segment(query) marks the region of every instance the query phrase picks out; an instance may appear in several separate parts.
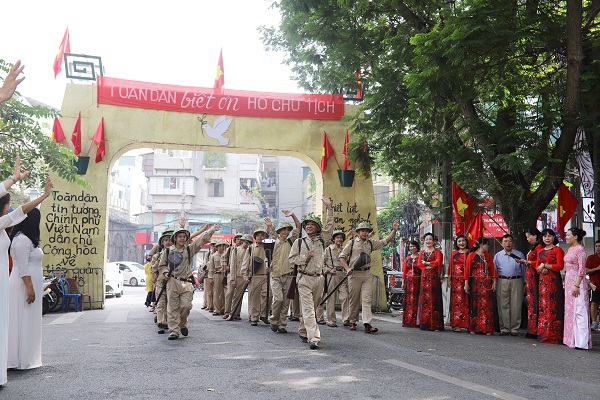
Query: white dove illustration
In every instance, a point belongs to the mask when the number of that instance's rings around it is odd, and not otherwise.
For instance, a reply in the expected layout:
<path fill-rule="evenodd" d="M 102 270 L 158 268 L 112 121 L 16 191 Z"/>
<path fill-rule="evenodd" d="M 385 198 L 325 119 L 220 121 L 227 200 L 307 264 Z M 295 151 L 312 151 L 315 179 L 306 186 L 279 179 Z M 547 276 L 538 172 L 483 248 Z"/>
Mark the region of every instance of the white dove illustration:
<path fill-rule="evenodd" d="M 228 144 L 229 139 L 222 136 L 227 131 L 233 120 L 234 119 L 227 119 L 227 116 L 223 115 L 216 120 L 213 127 L 212 127 L 207 123 L 204 124 L 203 127 L 209 137 L 219 140 L 220 144 L 223 146 Z"/>

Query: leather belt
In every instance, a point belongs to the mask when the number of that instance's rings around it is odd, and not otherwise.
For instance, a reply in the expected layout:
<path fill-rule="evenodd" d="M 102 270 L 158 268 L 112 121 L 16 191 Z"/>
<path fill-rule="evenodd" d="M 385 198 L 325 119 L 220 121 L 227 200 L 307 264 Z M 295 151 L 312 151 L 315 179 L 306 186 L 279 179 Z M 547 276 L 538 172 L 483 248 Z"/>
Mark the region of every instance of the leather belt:
<path fill-rule="evenodd" d="M 498 278 L 501 279 L 509 279 L 507 280 L 514 279 L 519 279 L 523 277 L 521 276 L 503 276 L 499 275 Z"/>
<path fill-rule="evenodd" d="M 170 277 L 176 280 L 180 280 L 178 281 L 193 283 L 192 278 L 182 278 L 174 276 Z"/>
<path fill-rule="evenodd" d="M 321 276 L 320 272 L 319 274 L 315 273 L 308 273 L 304 271 L 297 271 L 301 274 L 310 276 L 317 277 Z"/>
<path fill-rule="evenodd" d="M 370 265 L 369 267 L 368 267 L 361 269 L 354 269 L 355 272 L 359 272 L 366 271 L 371 269 Z"/>
<path fill-rule="evenodd" d="M 293 276 L 293 271 L 291 272 L 280 275 L 280 277 L 284 277 Z"/>

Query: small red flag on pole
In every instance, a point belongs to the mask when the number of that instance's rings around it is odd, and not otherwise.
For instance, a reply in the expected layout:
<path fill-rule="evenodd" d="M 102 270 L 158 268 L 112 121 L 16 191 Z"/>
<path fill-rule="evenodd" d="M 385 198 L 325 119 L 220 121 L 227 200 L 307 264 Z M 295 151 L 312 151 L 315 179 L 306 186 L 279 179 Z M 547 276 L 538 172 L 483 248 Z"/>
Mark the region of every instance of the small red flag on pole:
<path fill-rule="evenodd" d="M 454 223 L 456 235 L 464 235 L 466 231 L 466 227 L 470 225 L 471 220 L 473 217 L 473 213 L 476 203 L 468 194 L 453 181 L 452 182 L 452 200 L 454 215 Z"/>
<path fill-rule="evenodd" d="M 55 80 L 58 74 L 62 71 L 62 65 L 64 57 L 64 53 L 70 53 L 70 47 L 69 32 L 67 28 L 61 43 L 54 61 L 53 68 L 55 76 Z"/>
<path fill-rule="evenodd" d="M 102 116 L 101 121 L 93 137 L 92 136 L 92 141 L 97 144 L 97 149 L 96 153 L 95 162 L 97 163 L 101 161 L 105 155 L 105 147 L 104 124 L 104 120 Z"/>
<path fill-rule="evenodd" d="M 222 49 L 221 49 L 217 66 L 215 80 L 214 85 L 214 89 L 221 89 L 225 82 L 224 77 L 224 67 L 222 55 Z"/>
<path fill-rule="evenodd" d="M 467 235 L 467 239 L 469 247 L 472 247 L 477 239 L 484 236 L 484 232 L 485 226 L 483 220 L 483 214 L 480 210 L 471 221 L 471 224 L 468 231 Z"/>
<path fill-rule="evenodd" d="M 56 142 L 59 143 L 65 140 L 66 140 L 66 138 L 62 127 L 58 118 L 59 117 L 55 117 L 53 126 L 52 131 L 52 135 L 51 140 Z"/>
<path fill-rule="evenodd" d="M 575 212 L 579 202 L 564 183 L 561 183 L 558 190 L 558 199 L 557 222 L 557 227 L 559 235 L 564 238 L 565 227 Z"/>
<path fill-rule="evenodd" d="M 348 129 L 346 129 L 346 133 L 345 137 L 343 153 L 344 155 L 344 162 L 343 169 L 346 171 L 350 164 L 350 162 L 347 158 L 348 152 L 348 144 L 349 142 Z"/>
<path fill-rule="evenodd" d="M 327 163 L 327 159 L 334 154 L 334 150 L 329 141 L 326 132 L 324 132 L 324 136 L 322 154 L 320 169 L 322 172 L 326 169 Z"/>
<path fill-rule="evenodd" d="M 74 149 L 73 150 L 75 155 L 79 155 L 81 152 L 81 114 L 79 113 L 72 133 L 71 140 L 73 144 Z"/>

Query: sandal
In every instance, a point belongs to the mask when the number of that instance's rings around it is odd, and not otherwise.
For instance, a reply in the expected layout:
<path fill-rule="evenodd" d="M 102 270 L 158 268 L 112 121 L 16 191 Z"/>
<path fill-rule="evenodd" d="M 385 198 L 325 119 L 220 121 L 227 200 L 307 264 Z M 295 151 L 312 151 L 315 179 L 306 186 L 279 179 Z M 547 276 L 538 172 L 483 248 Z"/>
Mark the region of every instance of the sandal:
<path fill-rule="evenodd" d="M 349 328 L 350 330 L 354 331 L 358 328 L 357 327 L 356 323 L 352 323 L 351 325 L 350 323 L 350 328 Z"/>
<path fill-rule="evenodd" d="M 365 328 L 364 331 L 369 334 L 378 332 L 378 329 L 371 326 L 372 325 L 365 324 Z"/>

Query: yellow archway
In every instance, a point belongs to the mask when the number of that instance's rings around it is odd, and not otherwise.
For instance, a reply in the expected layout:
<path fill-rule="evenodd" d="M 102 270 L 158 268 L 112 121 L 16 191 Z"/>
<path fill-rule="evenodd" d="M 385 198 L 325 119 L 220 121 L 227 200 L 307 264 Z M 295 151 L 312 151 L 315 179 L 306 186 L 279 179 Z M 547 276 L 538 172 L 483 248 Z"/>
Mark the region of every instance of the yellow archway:
<path fill-rule="evenodd" d="M 67 85 L 61 113 L 63 126 L 67 132 L 72 130 L 79 113 L 81 113 L 82 141 L 82 156 L 91 155 L 90 163 L 85 177 L 92 186 L 88 189 L 54 177 L 55 189 L 53 196 L 42 204 L 43 221 L 42 234 L 44 245 L 44 267 L 46 271 L 64 268 L 80 268 L 83 275 L 86 267 L 103 267 L 106 259 L 109 172 L 116 160 L 127 151 L 139 148 L 165 148 L 201 151 L 218 151 L 292 156 L 303 160 L 314 172 L 317 184 L 317 199 L 324 193 L 333 198 L 336 229 L 347 230 L 356 225 L 358 220 L 367 219 L 377 229 L 376 214 L 372 181 L 357 175 L 353 187 L 342 187 L 338 178 L 337 167 L 333 157 L 329 158 L 327 169 L 322 174 L 319 168 L 323 146 L 323 131 L 327 134 L 338 160 L 342 160 L 342 152 L 347 124 L 339 120 L 327 120 L 241 116 L 228 117 L 228 128 L 222 136 L 228 139 L 226 146 L 217 138 L 204 134 L 200 120 L 213 127 L 220 117 L 223 122 L 223 113 L 205 114 L 128 107 L 98 103 L 97 85 Z M 373 253 L 373 273 L 379 277 L 378 290 L 374 291 L 374 304 L 385 309 L 385 296 L 380 252 Z M 106 154 L 102 161 L 94 163 L 96 145 L 90 141 L 102 117 L 104 121 Z M 95 283 L 93 287 L 83 287 L 85 291 L 97 294 L 104 292 L 103 283 Z M 344 115 L 356 113 L 356 106 L 344 105 Z M 322 203 L 318 201 L 317 213 L 322 214 Z"/>

